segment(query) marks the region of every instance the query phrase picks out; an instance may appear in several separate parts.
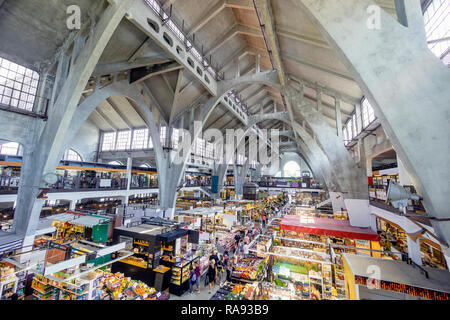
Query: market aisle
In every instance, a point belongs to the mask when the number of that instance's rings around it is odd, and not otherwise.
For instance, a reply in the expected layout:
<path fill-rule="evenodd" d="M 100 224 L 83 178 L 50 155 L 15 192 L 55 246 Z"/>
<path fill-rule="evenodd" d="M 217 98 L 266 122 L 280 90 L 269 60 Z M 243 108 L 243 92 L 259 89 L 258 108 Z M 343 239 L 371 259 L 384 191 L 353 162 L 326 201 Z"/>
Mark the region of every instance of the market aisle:
<path fill-rule="evenodd" d="M 218 284 L 214 286 L 211 292 L 211 294 L 209 294 L 209 287 L 205 286 L 204 285 L 204 281 L 202 281 L 201 289 L 201 293 L 196 293 L 190 294 L 187 292 L 180 297 L 172 294 L 171 293 L 170 300 L 210 300 L 210 299 L 217 291 L 220 288 Z"/>

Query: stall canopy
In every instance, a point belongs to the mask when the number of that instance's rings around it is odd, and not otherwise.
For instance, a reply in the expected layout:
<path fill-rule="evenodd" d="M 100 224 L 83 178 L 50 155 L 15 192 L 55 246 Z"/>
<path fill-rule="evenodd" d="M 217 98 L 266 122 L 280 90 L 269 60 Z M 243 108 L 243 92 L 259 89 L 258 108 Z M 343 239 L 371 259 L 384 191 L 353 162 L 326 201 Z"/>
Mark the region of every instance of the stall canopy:
<path fill-rule="evenodd" d="M 298 216 L 285 216 L 280 223 L 280 230 L 293 231 L 295 232 L 319 235 L 362 240 L 379 241 L 380 239 L 379 235 L 375 232 L 368 228 L 355 227 L 350 225 L 349 221 L 345 220 L 338 220 L 326 218 L 322 218 Z"/>
<path fill-rule="evenodd" d="M 174 241 L 177 239 L 189 234 L 190 232 L 190 230 L 186 229 L 174 229 L 176 230 L 169 231 L 169 232 L 158 235 L 157 235 L 156 239 L 157 241 L 161 241 L 167 243 L 169 243 Z"/>
<path fill-rule="evenodd" d="M 77 215 L 65 213 L 66 214 L 60 214 L 48 217 L 46 219 L 53 221 L 66 222 L 68 222 L 72 224 L 79 225 L 91 228 L 98 225 L 103 224 L 109 223 L 109 222 L 108 218 L 95 216 L 79 215 Z"/>

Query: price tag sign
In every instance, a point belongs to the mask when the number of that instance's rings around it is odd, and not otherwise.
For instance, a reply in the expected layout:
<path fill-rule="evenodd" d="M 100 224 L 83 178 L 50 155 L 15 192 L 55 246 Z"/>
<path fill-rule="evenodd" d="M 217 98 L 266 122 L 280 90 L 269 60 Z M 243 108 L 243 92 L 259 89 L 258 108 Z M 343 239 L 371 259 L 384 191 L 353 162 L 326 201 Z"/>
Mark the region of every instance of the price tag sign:
<path fill-rule="evenodd" d="M 159 292 L 155 295 L 159 298 L 161 295 L 161 293 Z"/>
<path fill-rule="evenodd" d="M 280 269 L 279 273 L 284 276 L 289 278 L 290 276 L 290 269 L 283 266 L 281 266 Z"/>

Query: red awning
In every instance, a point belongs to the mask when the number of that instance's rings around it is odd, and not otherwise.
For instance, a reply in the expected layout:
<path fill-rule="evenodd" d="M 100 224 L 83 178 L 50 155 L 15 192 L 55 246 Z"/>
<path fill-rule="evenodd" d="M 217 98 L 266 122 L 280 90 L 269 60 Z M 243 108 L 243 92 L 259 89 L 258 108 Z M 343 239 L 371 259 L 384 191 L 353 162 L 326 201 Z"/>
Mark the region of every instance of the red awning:
<path fill-rule="evenodd" d="M 292 231 L 300 233 L 331 236 L 336 237 L 362 240 L 379 241 L 380 239 L 379 235 L 369 228 L 364 228 L 351 226 L 348 220 L 340 220 L 325 218 L 321 218 L 301 216 L 285 216 L 280 223 L 280 230 Z"/>

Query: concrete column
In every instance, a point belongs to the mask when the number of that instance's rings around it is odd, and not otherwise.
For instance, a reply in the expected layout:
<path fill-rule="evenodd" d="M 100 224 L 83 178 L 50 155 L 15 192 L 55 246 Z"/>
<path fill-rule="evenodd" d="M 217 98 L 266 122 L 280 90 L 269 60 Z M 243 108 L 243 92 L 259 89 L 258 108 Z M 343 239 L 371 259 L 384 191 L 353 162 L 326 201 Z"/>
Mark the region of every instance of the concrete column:
<path fill-rule="evenodd" d="M 372 165 L 372 158 L 367 158 L 366 161 L 366 169 L 367 177 L 371 177 L 373 176 Z"/>
<path fill-rule="evenodd" d="M 341 97 L 337 96 L 335 98 L 335 108 L 336 106 L 335 114 L 336 118 L 337 136 L 340 137 L 342 140 L 343 136 L 342 117 L 341 114 L 341 103 L 340 98 Z"/>
<path fill-rule="evenodd" d="M 419 239 L 417 241 L 413 241 L 408 235 L 406 236 L 407 240 L 408 252 L 408 257 L 414 262 L 419 265 L 422 265 L 422 261 L 420 248 Z"/>
<path fill-rule="evenodd" d="M 53 87 L 51 101 L 51 110 L 53 110 L 53 105 L 56 101 L 65 82 L 67 78 L 70 64 L 70 58 L 65 52 L 61 52 L 59 57 L 58 59 L 58 63 L 56 72 L 55 81 Z"/>
<path fill-rule="evenodd" d="M 33 109 L 36 113 L 44 113 L 46 108 L 47 108 L 47 102 L 48 104 L 49 100 L 45 99 L 50 96 L 52 91 L 53 84 L 50 81 L 48 75 L 49 75 L 48 70 L 45 70 L 41 75 L 41 81 L 40 81 L 37 93 L 38 99 L 37 98 L 34 106 Z"/>
<path fill-rule="evenodd" d="M 365 171 L 367 171 L 366 165 L 367 165 L 366 157 L 364 140 L 363 139 L 359 139 L 358 142 L 358 146 L 357 144 L 358 151 L 359 167 Z"/>
<path fill-rule="evenodd" d="M 319 113 L 322 113 L 323 106 L 322 103 L 322 90 L 320 87 L 317 91 L 317 109 Z"/>
<path fill-rule="evenodd" d="M 24 152 L 20 184 L 13 228 L 15 233 L 26 236 L 32 236 L 35 232 L 44 200 L 37 197 L 47 185 L 44 178 L 53 174 L 62 156 L 65 140 L 71 123 L 77 110 L 77 105 L 89 79 L 89 75 L 93 72 L 103 51 L 120 22 L 123 18 L 133 0 L 125 0 L 109 6 L 102 15 L 89 40 L 81 51 L 76 67 L 70 70 L 69 75 L 63 76 L 64 72 L 63 64 L 61 67 L 61 79 L 65 79 L 59 91 L 54 92 L 52 104 L 52 111 L 40 135 L 36 135 L 35 140 L 32 145 L 35 149 Z"/>
<path fill-rule="evenodd" d="M 238 57 L 236 64 L 236 78 L 240 78 L 241 74 L 240 67 L 240 60 Z"/>
<path fill-rule="evenodd" d="M 258 54 L 256 56 L 256 73 L 259 73 L 261 69 L 260 66 L 261 56 L 262 55 Z"/>
<path fill-rule="evenodd" d="M 69 209 L 70 211 L 74 211 L 76 210 L 76 206 L 77 200 L 71 200 L 70 202 Z"/>
<path fill-rule="evenodd" d="M 447 131 L 443 132 L 443 128 L 448 128 L 448 107 L 450 103 L 450 92 L 447 87 L 450 80 L 450 71 L 429 49 L 425 40 L 423 22 L 420 1 L 403 1 L 404 8 L 398 8 L 401 21 L 406 27 L 385 13 L 380 15 L 380 30 L 367 30 L 367 15 L 360 14 L 367 11 L 367 1 L 354 0 L 321 2 L 306 0 L 300 0 L 296 3 L 304 10 L 314 25 L 320 29 L 330 45 L 339 55 L 341 59 L 371 102 L 377 116 L 396 151 L 402 159 L 414 181 L 419 194 L 424 198 L 423 202 L 428 214 L 437 218 L 444 219 L 449 217 L 448 204 L 449 184 L 443 177 L 450 177 L 450 163 L 448 159 L 448 148 L 444 147 L 450 145 L 450 136 Z M 436 219 L 431 222 L 438 235 L 450 243 L 450 222 Z M 364 44 L 355 48 L 355 43 Z M 384 52 L 392 52 L 386 56 Z"/>
<path fill-rule="evenodd" d="M 133 158 L 129 157 L 127 159 L 126 179 L 127 177 L 127 190 L 130 190 L 131 188 L 132 169 L 132 159 Z"/>
<path fill-rule="evenodd" d="M 370 209 L 369 200 L 363 199 L 344 199 L 345 206 L 346 206 L 349 219 L 350 225 L 357 227 L 370 227 Z"/>
<path fill-rule="evenodd" d="M 342 210 L 346 210 L 343 194 L 338 192 L 329 192 L 330 197 L 332 205 L 333 211 L 333 213 L 341 213 Z"/>
<path fill-rule="evenodd" d="M 450 267 L 450 248 L 442 248 L 443 253 L 446 261 L 447 267 L 448 268 L 450 268 L 449 265 Z"/>
<path fill-rule="evenodd" d="M 404 186 L 405 185 L 413 185 L 411 178 L 406 168 L 405 168 L 403 163 L 397 155 L 397 162 L 399 175 L 400 185 Z"/>

